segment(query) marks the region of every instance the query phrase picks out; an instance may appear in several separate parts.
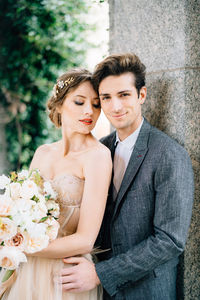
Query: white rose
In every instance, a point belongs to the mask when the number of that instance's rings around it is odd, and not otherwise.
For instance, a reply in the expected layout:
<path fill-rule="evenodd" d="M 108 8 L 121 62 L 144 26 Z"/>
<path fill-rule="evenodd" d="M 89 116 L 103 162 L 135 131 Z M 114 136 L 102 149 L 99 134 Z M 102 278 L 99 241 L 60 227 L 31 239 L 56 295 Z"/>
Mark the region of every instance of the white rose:
<path fill-rule="evenodd" d="M 28 235 L 26 239 L 25 248 L 25 252 L 30 253 L 32 253 L 40 251 L 48 246 L 49 240 L 49 239 L 48 235 L 41 235 L 38 237 L 33 236 L 29 235 Z"/>
<path fill-rule="evenodd" d="M 50 241 L 51 241 L 57 238 L 59 227 L 60 229 L 60 224 L 52 217 L 48 218 L 45 222 L 48 226 L 47 228 L 47 232 L 46 232 L 49 237 Z"/>
<path fill-rule="evenodd" d="M 29 174 L 29 171 L 27 170 L 22 170 L 22 171 L 18 173 L 18 180 L 26 180 L 24 179 L 28 178 Z"/>
<path fill-rule="evenodd" d="M 44 191 L 46 194 L 51 196 L 51 199 L 55 199 L 57 198 L 57 194 L 53 189 L 49 181 L 45 181 L 43 185 L 44 187 Z"/>
<path fill-rule="evenodd" d="M 45 222 L 40 223 L 30 222 L 31 223 L 27 224 L 26 228 L 27 232 L 30 236 L 37 237 L 35 238 L 42 236 L 40 235 L 45 235 L 47 230 L 47 224 L 43 223 Z"/>
<path fill-rule="evenodd" d="M 0 176 L 0 189 L 2 189 L 6 188 L 6 184 L 7 186 L 10 182 L 10 178 L 9 178 L 3 174 L 3 175 Z"/>
<path fill-rule="evenodd" d="M 15 200 L 19 199 L 21 194 L 21 188 L 22 190 L 21 185 L 21 184 L 16 182 L 12 182 L 10 185 L 10 191 L 11 197 L 14 201 Z"/>
<path fill-rule="evenodd" d="M 17 214 L 28 214 L 30 215 L 31 210 L 33 206 L 35 203 L 35 201 L 23 199 L 18 199 L 15 203 L 15 210 Z"/>
<path fill-rule="evenodd" d="M 22 185 L 21 192 L 21 197 L 24 199 L 30 199 L 35 195 L 37 198 L 39 191 L 38 193 L 38 188 L 36 184 L 31 180 L 27 179 L 29 180 L 24 181 Z"/>
<path fill-rule="evenodd" d="M 19 213 L 18 212 L 14 214 L 13 214 L 12 218 L 16 225 L 21 227 L 21 230 L 25 230 L 32 222 L 31 215 L 30 217 L 30 212 Z"/>
<path fill-rule="evenodd" d="M 50 200 L 46 202 L 47 208 L 49 212 L 53 217 L 58 218 L 60 210 L 59 209 L 59 204 L 52 200 Z"/>
<path fill-rule="evenodd" d="M 33 205 L 32 214 L 31 213 L 32 217 L 34 220 L 39 222 L 42 218 L 47 216 L 48 211 L 47 210 L 46 204 L 41 202 L 37 202 L 39 203 L 35 203 L 34 207 Z"/>
<path fill-rule="evenodd" d="M 41 194 L 39 194 L 38 197 L 40 203 L 42 203 L 46 204 L 46 202 L 45 197 Z"/>
<path fill-rule="evenodd" d="M 18 249 L 14 247 L 8 247 L 4 246 L 0 251 L 0 266 L 3 268 L 10 269 L 8 270 L 13 270 L 17 268 L 21 262 L 27 262 L 27 258 L 26 258 L 25 254 Z"/>
<path fill-rule="evenodd" d="M 11 238 L 16 235 L 17 231 L 17 227 L 15 223 L 11 220 L 9 218 L 5 218 L 4 217 L 0 218 L 0 240 L 7 240 Z"/>

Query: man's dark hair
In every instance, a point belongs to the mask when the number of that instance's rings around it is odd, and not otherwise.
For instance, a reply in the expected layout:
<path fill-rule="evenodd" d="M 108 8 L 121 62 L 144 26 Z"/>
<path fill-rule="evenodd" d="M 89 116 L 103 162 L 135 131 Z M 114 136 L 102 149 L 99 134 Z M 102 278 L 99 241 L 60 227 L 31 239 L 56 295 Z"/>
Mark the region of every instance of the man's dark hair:
<path fill-rule="evenodd" d="M 144 86 L 145 86 L 145 71 L 146 67 L 145 66 L 135 54 L 131 53 L 126 53 L 124 54 L 114 54 L 109 56 L 97 65 L 92 76 L 92 80 L 93 84 L 94 87 L 98 94 L 98 92 L 99 86 L 102 80 L 107 77 L 112 75 L 117 76 L 121 75 L 121 74 L 129 72 L 132 73 L 135 79 L 135 86 L 137 90 L 139 96 L 140 89 Z"/>

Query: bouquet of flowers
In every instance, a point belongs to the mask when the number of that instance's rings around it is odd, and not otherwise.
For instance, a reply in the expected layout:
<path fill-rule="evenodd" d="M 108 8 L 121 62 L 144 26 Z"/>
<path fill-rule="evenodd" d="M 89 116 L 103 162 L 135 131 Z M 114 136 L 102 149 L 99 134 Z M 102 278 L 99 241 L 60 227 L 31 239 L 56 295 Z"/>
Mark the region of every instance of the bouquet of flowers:
<path fill-rule="evenodd" d="M 59 217 L 59 206 L 56 202 L 57 194 L 53 189 L 49 181 L 45 181 L 40 174 L 38 170 L 29 171 L 23 170 L 19 173 L 13 172 L 8 177 L 4 175 L 0 176 L 0 189 L 5 191 L 0 196 L 0 267 L 6 269 L 2 282 L 7 281 L 13 273 L 15 269 L 17 269 L 20 263 L 28 261 L 25 254 L 37 252 L 47 247 L 49 242 L 55 239 L 57 236 L 59 225 L 56 219 Z"/>

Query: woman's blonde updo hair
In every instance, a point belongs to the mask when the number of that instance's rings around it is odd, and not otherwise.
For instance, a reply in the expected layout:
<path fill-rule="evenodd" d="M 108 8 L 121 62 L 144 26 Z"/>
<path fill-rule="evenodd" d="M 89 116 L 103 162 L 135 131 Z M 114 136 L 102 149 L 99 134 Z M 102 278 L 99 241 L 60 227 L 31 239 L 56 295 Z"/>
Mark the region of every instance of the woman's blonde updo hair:
<path fill-rule="evenodd" d="M 53 96 L 48 100 L 47 105 L 49 113 L 49 117 L 56 127 L 60 127 L 62 125 L 61 122 L 61 114 L 57 111 L 59 111 L 58 108 L 61 107 L 65 99 L 67 94 L 78 87 L 80 84 L 86 81 L 90 81 L 91 83 L 91 74 L 88 70 L 84 69 L 73 69 L 65 73 L 58 78 L 53 90 L 54 92 Z"/>

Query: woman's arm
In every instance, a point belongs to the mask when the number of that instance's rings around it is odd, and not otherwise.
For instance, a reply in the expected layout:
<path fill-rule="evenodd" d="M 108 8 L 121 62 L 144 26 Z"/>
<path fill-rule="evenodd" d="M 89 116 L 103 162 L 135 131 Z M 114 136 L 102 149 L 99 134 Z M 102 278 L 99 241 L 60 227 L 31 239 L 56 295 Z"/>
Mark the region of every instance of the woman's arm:
<path fill-rule="evenodd" d="M 104 213 L 111 176 L 112 166 L 110 151 L 106 148 L 101 147 L 101 148 L 89 153 L 88 157 L 85 159 L 83 172 L 84 170 L 85 182 L 83 196 L 80 211 L 80 215 L 77 230 L 74 234 L 57 239 L 51 242 L 48 247 L 41 251 L 33 254 L 33 256 L 37 256 L 51 258 L 62 258 L 82 254 L 89 253 L 92 249 L 100 228 Z"/>

